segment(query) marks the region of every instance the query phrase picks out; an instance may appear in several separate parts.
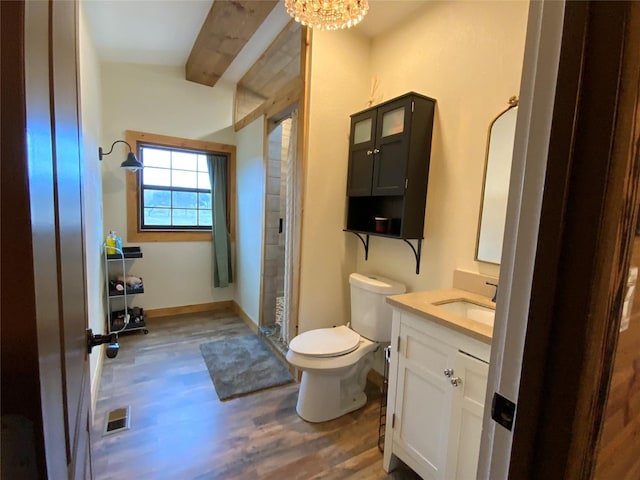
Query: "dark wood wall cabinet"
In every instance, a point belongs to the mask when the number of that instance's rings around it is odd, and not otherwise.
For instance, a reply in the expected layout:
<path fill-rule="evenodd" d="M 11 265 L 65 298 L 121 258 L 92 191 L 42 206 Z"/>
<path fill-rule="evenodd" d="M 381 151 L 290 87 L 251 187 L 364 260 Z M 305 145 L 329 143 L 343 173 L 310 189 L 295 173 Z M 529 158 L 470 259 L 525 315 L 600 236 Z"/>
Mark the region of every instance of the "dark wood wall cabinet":
<path fill-rule="evenodd" d="M 411 92 L 351 116 L 347 189 L 347 209 L 346 230 L 357 235 L 365 246 L 365 258 L 368 258 L 369 236 L 373 235 L 401 239 L 410 245 L 416 257 L 416 273 L 418 273 L 423 233 L 434 114 L 436 100 L 416 93 Z M 408 241 L 417 240 L 417 249 Z"/>

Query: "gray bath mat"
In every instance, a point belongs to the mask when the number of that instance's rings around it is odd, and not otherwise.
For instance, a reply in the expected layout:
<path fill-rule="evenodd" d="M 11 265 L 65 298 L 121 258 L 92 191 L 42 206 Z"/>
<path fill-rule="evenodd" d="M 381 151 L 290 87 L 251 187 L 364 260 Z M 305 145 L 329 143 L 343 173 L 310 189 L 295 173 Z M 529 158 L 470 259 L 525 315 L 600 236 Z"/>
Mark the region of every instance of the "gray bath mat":
<path fill-rule="evenodd" d="M 287 368 L 262 341 L 257 335 L 251 334 L 216 341 L 200 345 L 200 349 L 220 400 L 225 400 L 242 395 L 291 382 L 293 378 Z"/>

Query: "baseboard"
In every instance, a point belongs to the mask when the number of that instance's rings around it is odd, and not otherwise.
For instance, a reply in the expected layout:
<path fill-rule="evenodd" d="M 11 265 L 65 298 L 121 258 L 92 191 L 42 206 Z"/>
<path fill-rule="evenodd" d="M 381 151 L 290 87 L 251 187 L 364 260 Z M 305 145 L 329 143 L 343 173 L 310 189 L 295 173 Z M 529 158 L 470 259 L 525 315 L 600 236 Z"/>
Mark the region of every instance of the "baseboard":
<path fill-rule="evenodd" d="M 90 391 L 91 397 L 91 422 L 93 426 L 95 418 L 95 414 L 97 406 L 97 402 L 99 394 L 99 390 L 101 377 L 104 359 L 104 347 L 102 344 L 98 349 L 94 350 L 93 354 L 98 356 L 97 362 L 94 375 L 91 379 Z"/>
<path fill-rule="evenodd" d="M 228 300 L 224 301 L 206 303 L 173 307 L 169 307 L 154 309 L 145 309 L 144 312 L 146 318 L 154 318 L 193 313 L 198 313 L 215 311 L 227 309 L 231 309 L 235 310 L 236 305 L 234 301 Z"/>
<path fill-rule="evenodd" d="M 282 361 L 294 377 L 298 383 L 300 382 L 301 372 L 296 370 L 292 365 L 287 362 L 285 356 L 278 349 L 271 345 L 270 341 L 263 341 L 273 353 L 282 360 Z M 233 308 L 236 313 L 247 325 L 254 333 L 261 336 L 261 334 L 257 325 L 251 318 L 237 303 L 233 302 L 234 304 Z"/>
<path fill-rule="evenodd" d="M 258 326 L 246 312 L 234 301 L 230 301 L 212 302 L 212 303 L 155 309 L 145 310 L 145 316 L 148 318 L 155 318 L 176 315 L 191 313 L 197 313 L 220 310 L 227 309 L 231 310 L 242 319 L 244 323 L 248 326 L 253 333 L 260 335 Z M 265 342 L 274 353 L 283 360 L 292 373 L 294 373 L 293 367 L 287 363 L 281 352 L 274 348 L 267 342 Z M 299 374 L 298 379 L 299 382 Z"/>
<path fill-rule="evenodd" d="M 257 324 L 250 317 L 235 301 L 231 301 L 232 305 L 231 307 L 235 312 L 247 325 L 254 333 L 258 334 L 259 332 Z"/>

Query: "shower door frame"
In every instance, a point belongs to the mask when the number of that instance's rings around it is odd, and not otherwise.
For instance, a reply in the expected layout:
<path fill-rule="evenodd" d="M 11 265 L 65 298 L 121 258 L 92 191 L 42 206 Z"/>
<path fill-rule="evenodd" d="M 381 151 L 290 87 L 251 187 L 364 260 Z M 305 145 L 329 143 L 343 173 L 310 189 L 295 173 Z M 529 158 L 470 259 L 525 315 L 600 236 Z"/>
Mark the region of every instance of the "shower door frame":
<path fill-rule="evenodd" d="M 298 331 L 298 320 L 300 289 L 302 238 L 303 221 L 302 214 L 304 210 L 304 181 L 306 174 L 306 159 L 309 97 L 310 51 L 312 39 L 312 33 L 310 28 L 304 27 L 301 32 L 300 67 L 299 87 L 267 108 L 264 118 L 264 158 L 268 159 L 268 135 L 270 131 L 270 126 L 275 126 L 279 118 L 283 119 L 297 108 L 298 114 L 298 119 L 296 127 L 296 164 L 299 173 L 296 180 L 294 204 L 299 205 L 300 217 L 288 220 L 298 222 L 297 227 L 293 230 L 297 232 L 296 238 L 286 240 L 285 249 L 285 258 L 294 248 L 297 252 L 297 263 L 294 267 L 293 277 L 290 283 L 291 287 L 289 292 L 285 291 L 284 315 L 288 315 L 289 321 L 287 336 L 289 340 L 295 337 Z M 263 264 L 261 268 L 261 275 L 258 325 L 263 327 L 263 291 L 264 273 Z M 266 242 L 266 227 L 263 231 L 263 253 Z M 266 215 L 266 201 L 264 214 Z M 267 178 L 265 173 L 265 183 Z"/>
<path fill-rule="evenodd" d="M 265 116 L 265 144 L 264 148 L 265 154 L 265 189 L 263 243 L 263 252 L 266 252 L 267 233 L 266 222 L 268 208 L 266 198 L 267 193 L 266 184 L 268 180 L 269 144 L 269 135 L 282 122 L 291 117 L 293 111 L 298 110 L 296 130 L 296 162 L 298 174 L 294 184 L 294 197 L 292 201 L 294 205 L 299 205 L 299 210 L 302 212 L 303 196 L 304 163 L 303 159 L 305 135 L 304 108 L 297 101 L 292 103 L 282 110 L 270 116 Z M 294 238 L 285 238 L 285 258 L 293 252 L 297 252 L 297 265 L 294 266 L 293 277 L 289 282 L 290 288 L 284 291 L 285 302 L 283 316 L 289 317 L 287 337 L 289 340 L 297 334 L 298 320 L 300 263 L 302 216 L 298 217 L 285 218 L 285 222 L 290 221 L 299 223 L 293 230 L 296 234 Z M 263 308 L 265 300 L 265 270 L 264 266 L 265 258 L 264 254 L 260 289 L 259 326 L 265 326 L 264 312 Z"/>

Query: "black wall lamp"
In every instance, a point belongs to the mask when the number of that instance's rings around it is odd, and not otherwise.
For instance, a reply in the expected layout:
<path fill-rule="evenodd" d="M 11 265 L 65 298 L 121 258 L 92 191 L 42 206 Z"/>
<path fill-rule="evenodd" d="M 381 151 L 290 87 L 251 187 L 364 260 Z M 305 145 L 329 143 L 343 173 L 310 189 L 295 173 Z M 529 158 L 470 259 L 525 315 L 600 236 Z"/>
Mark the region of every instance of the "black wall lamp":
<path fill-rule="evenodd" d="M 103 152 L 102 147 L 99 147 L 99 160 L 102 161 L 103 157 L 112 153 L 114 146 L 118 143 L 123 143 L 128 146 L 129 150 L 126 160 L 120 165 L 121 168 L 135 172 L 143 167 L 142 163 L 138 161 L 135 155 L 132 150 L 131 146 L 125 141 L 121 140 L 116 140 L 118 141 L 113 142 L 109 151 L 107 152 Z"/>

